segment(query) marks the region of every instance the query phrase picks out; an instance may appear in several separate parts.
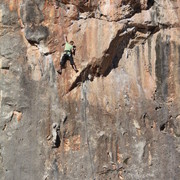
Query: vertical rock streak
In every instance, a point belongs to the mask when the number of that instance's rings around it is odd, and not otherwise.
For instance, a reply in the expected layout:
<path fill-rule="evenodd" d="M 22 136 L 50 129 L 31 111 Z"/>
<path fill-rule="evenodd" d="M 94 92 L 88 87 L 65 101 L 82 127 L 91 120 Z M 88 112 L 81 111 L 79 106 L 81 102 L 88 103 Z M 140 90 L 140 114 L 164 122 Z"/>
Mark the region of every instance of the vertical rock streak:
<path fill-rule="evenodd" d="M 95 172 L 93 160 L 91 147 L 90 144 L 90 139 L 88 130 L 88 126 L 89 122 L 88 124 L 87 114 L 86 110 L 88 105 L 87 96 L 86 98 L 87 94 L 86 95 L 87 91 L 87 87 L 85 82 L 82 86 L 82 90 L 81 90 L 83 102 L 82 105 L 82 118 L 85 125 L 85 131 L 87 144 L 89 153 L 89 156 L 91 167 L 93 180 L 95 180 Z"/>

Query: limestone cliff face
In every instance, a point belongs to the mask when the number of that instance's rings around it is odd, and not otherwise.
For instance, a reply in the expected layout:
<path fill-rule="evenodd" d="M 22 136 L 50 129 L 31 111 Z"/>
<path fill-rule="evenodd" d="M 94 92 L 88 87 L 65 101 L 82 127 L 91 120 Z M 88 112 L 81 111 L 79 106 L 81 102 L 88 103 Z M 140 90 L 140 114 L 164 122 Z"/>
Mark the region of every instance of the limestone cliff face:
<path fill-rule="evenodd" d="M 180 4 L 179 0 L 74 0 L 27 0 L 0 0 L 0 107 L 0 180 L 76 180 L 88 180 L 92 179 L 101 180 L 111 179 L 130 180 L 158 179 L 165 180 L 178 180 L 180 176 L 180 61 Z M 61 76 L 57 74 L 60 58 L 64 49 L 64 33 L 68 39 L 75 42 L 77 49 L 74 59 L 79 72 L 75 73 L 68 62 Z M 59 143 L 56 148 L 51 149 L 51 126 L 55 122 L 60 124 Z"/>

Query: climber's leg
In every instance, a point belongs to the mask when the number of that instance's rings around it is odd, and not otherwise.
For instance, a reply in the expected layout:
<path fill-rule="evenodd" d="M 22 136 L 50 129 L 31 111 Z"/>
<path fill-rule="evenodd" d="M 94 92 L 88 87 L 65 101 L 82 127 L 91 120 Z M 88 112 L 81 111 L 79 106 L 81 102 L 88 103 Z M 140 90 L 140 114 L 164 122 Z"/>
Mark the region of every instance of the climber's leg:
<path fill-rule="evenodd" d="M 67 54 L 64 54 L 61 60 L 60 64 L 60 68 L 57 72 L 60 74 L 62 74 L 62 67 L 64 67 L 66 63 L 68 56 Z"/>
<path fill-rule="evenodd" d="M 78 71 L 75 64 L 72 56 L 69 56 L 70 63 L 72 67 L 75 71 L 77 74 Z"/>

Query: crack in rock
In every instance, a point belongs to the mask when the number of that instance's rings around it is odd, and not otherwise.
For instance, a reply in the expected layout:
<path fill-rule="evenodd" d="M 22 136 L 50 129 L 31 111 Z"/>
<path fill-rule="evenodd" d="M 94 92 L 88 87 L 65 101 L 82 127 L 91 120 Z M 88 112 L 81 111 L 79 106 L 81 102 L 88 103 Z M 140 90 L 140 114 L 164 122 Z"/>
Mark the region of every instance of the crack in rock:
<path fill-rule="evenodd" d="M 131 26 L 133 25 L 128 25 L 127 27 L 122 30 L 124 31 L 120 30 L 118 31 L 115 37 L 111 42 L 108 49 L 105 51 L 103 57 L 98 59 L 93 59 L 93 62 L 90 62 L 80 73 L 76 78 L 66 93 L 67 94 L 75 88 L 83 83 L 88 80 L 92 81 L 96 77 L 104 76 L 103 77 L 109 76 L 108 75 L 113 69 L 117 68 L 120 60 L 121 59 L 125 49 L 126 48 L 132 49 L 137 43 L 142 43 L 142 42 L 147 40 L 152 34 L 154 34 L 160 30 L 160 28 L 156 26 L 144 27 L 146 26 L 141 27 Z M 138 34 L 137 36 L 136 32 L 140 32 L 147 35 L 148 36 L 144 38 L 140 41 L 135 39 L 138 39 Z"/>

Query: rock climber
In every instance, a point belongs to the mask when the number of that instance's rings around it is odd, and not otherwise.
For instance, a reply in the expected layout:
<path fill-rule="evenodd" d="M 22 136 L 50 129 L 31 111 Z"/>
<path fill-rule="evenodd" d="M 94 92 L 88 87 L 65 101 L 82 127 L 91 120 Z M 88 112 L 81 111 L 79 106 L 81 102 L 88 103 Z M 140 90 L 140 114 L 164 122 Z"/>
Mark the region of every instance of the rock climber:
<path fill-rule="evenodd" d="M 62 69 L 65 65 L 67 60 L 69 60 L 72 67 L 75 71 L 77 73 L 78 71 L 75 64 L 73 59 L 73 55 L 75 55 L 76 47 L 77 46 L 75 46 L 73 41 L 70 41 L 70 43 L 68 42 L 67 37 L 68 36 L 64 36 L 65 44 L 64 54 L 63 54 L 60 64 L 60 68 L 57 72 L 60 74 L 62 74 Z"/>

